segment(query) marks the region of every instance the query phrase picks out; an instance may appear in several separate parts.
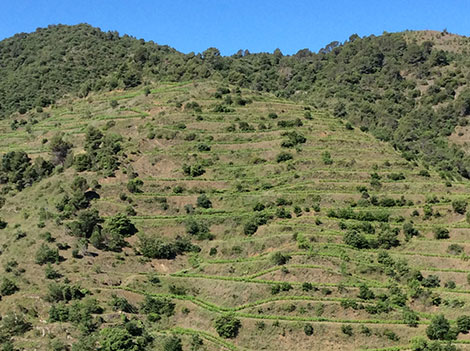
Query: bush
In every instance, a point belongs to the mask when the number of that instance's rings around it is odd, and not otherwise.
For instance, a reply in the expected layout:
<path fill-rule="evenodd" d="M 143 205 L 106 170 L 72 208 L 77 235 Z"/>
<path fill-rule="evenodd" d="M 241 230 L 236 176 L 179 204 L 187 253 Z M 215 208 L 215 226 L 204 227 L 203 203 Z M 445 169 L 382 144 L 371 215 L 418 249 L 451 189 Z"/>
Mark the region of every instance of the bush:
<path fill-rule="evenodd" d="M 395 181 L 403 180 L 407 178 L 405 176 L 404 174 L 400 172 L 401 173 L 390 173 L 388 176 L 389 179 Z"/>
<path fill-rule="evenodd" d="M 243 230 L 244 234 L 247 235 L 253 235 L 258 230 L 258 226 L 255 220 L 252 219 L 244 225 Z"/>
<path fill-rule="evenodd" d="M 281 208 L 277 208 L 276 213 L 276 217 L 283 219 L 288 219 L 292 218 L 292 214 L 283 207 L 279 207 Z"/>
<path fill-rule="evenodd" d="M 344 323 L 341 327 L 341 331 L 346 335 L 351 336 L 353 335 L 353 329 L 351 325 L 344 325 Z"/>
<path fill-rule="evenodd" d="M 199 240 L 203 240 L 207 239 L 209 240 L 213 239 L 213 235 L 210 232 L 209 227 L 205 222 L 201 221 L 197 221 L 193 218 L 189 218 L 186 222 L 186 231 L 188 235 L 194 236 Z"/>
<path fill-rule="evenodd" d="M 128 191 L 132 193 L 142 193 L 142 191 L 140 187 L 144 184 L 143 181 L 137 178 L 136 178 L 128 181 L 127 186 Z"/>
<path fill-rule="evenodd" d="M 423 279 L 422 280 L 421 282 L 422 286 L 430 288 L 440 287 L 440 280 L 438 276 L 434 275 L 429 275 L 429 276 Z"/>
<path fill-rule="evenodd" d="M 196 252 L 200 251 L 200 248 L 192 244 L 189 240 L 177 237 L 175 241 L 172 243 L 163 242 L 160 238 L 141 234 L 143 235 L 139 235 L 139 240 L 138 247 L 143 256 L 150 258 L 159 259 L 174 259 L 176 256 L 185 252 Z"/>
<path fill-rule="evenodd" d="M 424 177 L 428 177 L 429 179 L 430 175 L 430 174 L 428 170 L 422 169 L 424 170 L 420 170 L 418 174 L 418 175 Z"/>
<path fill-rule="evenodd" d="M 452 340 L 457 337 L 451 331 L 450 324 L 448 320 L 441 314 L 432 317 L 431 323 L 426 329 L 426 333 L 429 339 L 434 340 Z"/>
<path fill-rule="evenodd" d="M 100 350 L 105 351 L 130 350 L 138 350 L 141 349 L 136 347 L 138 347 L 129 331 L 124 328 L 120 327 L 106 327 L 100 331 L 100 343 L 101 347 Z"/>
<path fill-rule="evenodd" d="M 209 145 L 202 143 L 197 145 L 197 150 L 201 152 L 206 152 L 211 151 L 211 147 Z"/>
<path fill-rule="evenodd" d="M 406 222 L 403 226 L 403 231 L 405 235 L 405 238 L 409 239 L 415 236 L 417 236 L 419 235 L 419 231 L 415 228 L 414 228 L 412 223 L 408 222 Z"/>
<path fill-rule="evenodd" d="M 330 165 L 334 162 L 333 161 L 331 157 L 331 154 L 327 151 L 326 151 L 322 153 L 322 159 L 324 164 L 326 165 Z"/>
<path fill-rule="evenodd" d="M 209 209 L 207 208 L 212 208 L 212 203 L 208 198 L 206 195 L 207 194 L 201 194 L 197 199 L 197 206 L 202 208 Z"/>
<path fill-rule="evenodd" d="M 293 131 L 291 132 L 286 132 L 281 135 L 283 136 L 287 136 L 288 139 L 283 141 L 281 144 L 281 147 L 290 148 L 292 148 L 300 144 L 301 144 L 305 143 L 307 139 L 302 135 L 301 134 L 296 132 L 297 131 Z"/>
<path fill-rule="evenodd" d="M 6 277 L 4 277 L 0 285 L 0 295 L 2 296 L 6 296 L 11 295 L 18 291 L 19 289 L 15 282 L 10 279 Z"/>
<path fill-rule="evenodd" d="M 453 201 L 452 202 L 453 211 L 459 214 L 465 214 L 467 206 L 467 201 L 465 200 L 455 200 Z"/>
<path fill-rule="evenodd" d="M 123 297 L 118 297 L 117 295 L 113 294 L 112 293 L 110 302 L 109 303 L 113 311 L 119 311 L 129 313 L 136 313 L 138 312 L 137 308 L 128 302 L 128 300 Z"/>
<path fill-rule="evenodd" d="M 276 157 L 276 162 L 278 163 L 285 162 L 289 160 L 293 159 L 293 155 L 287 152 L 280 152 Z"/>
<path fill-rule="evenodd" d="M 0 336 L 6 335 L 13 336 L 21 335 L 28 331 L 32 329 L 31 323 L 27 322 L 24 315 L 18 313 L 8 312 L 7 314 L 2 316 L 0 325 L 0 329 L 3 335 Z"/>
<path fill-rule="evenodd" d="M 418 325 L 419 320 L 419 316 L 413 311 L 409 309 L 405 309 L 403 313 L 403 319 L 406 324 L 411 327 L 417 327 Z"/>
<path fill-rule="evenodd" d="M 152 313 L 160 315 L 171 316 L 174 314 L 175 308 L 175 304 L 171 300 L 166 298 L 154 297 L 146 295 L 141 305 L 141 311 L 146 314 L 152 314 Z"/>
<path fill-rule="evenodd" d="M 60 258 L 59 254 L 58 249 L 53 249 L 44 243 L 43 243 L 37 251 L 35 257 L 35 259 L 36 263 L 42 265 L 48 263 L 59 263 Z"/>
<path fill-rule="evenodd" d="M 85 289 L 83 289 L 78 285 L 72 285 L 65 283 L 61 284 L 57 283 L 51 283 L 48 287 L 48 292 L 45 298 L 47 302 L 57 302 L 64 301 L 66 302 L 77 299 L 81 299 L 90 292 Z"/>
<path fill-rule="evenodd" d="M 216 319 L 214 323 L 214 326 L 219 336 L 226 338 L 235 338 L 238 334 L 241 327 L 241 321 L 234 316 L 230 314 L 221 316 Z"/>
<path fill-rule="evenodd" d="M 461 315 L 463 316 L 459 316 L 456 321 L 457 325 L 457 329 L 459 333 L 466 334 L 468 334 L 470 330 L 470 316 L 466 315 Z"/>
<path fill-rule="evenodd" d="M 164 348 L 163 346 L 164 351 L 183 351 L 182 343 L 180 338 L 174 336 L 166 339 L 165 338 L 164 344 Z"/>
<path fill-rule="evenodd" d="M 50 263 L 49 262 L 47 266 L 45 269 L 45 278 L 48 279 L 57 279 L 61 277 L 62 275 L 54 269 Z"/>
<path fill-rule="evenodd" d="M 464 249 L 461 245 L 457 244 L 452 244 L 448 246 L 447 251 L 449 253 L 455 255 L 459 255 L 463 253 L 464 253 Z"/>
<path fill-rule="evenodd" d="M 188 165 L 184 164 L 182 168 L 185 175 L 192 177 L 197 177 L 202 175 L 206 172 L 201 164 L 192 165 Z"/>
<path fill-rule="evenodd" d="M 314 335 L 313 334 L 314 330 L 311 324 L 306 324 L 304 327 L 304 333 L 308 336 Z"/>
<path fill-rule="evenodd" d="M 100 223 L 104 222 L 100 216 L 98 210 L 93 209 L 81 211 L 78 215 L 77 220 L 71 222 L 66 225 L 68 230 L 71 235 L 78 237 L 86 238 L 90 238 L 92 234 L 95 230 L 101 230 Z"/>
<path fill-rule="evenodd" d="M 449 232 L 449 230 L 444 228 L 436 228 L 434 231 L 434 238 L 437 239 L 447 239 L 450 237 Z"/>
<path fill-rule="evenodd" d="M 271 255 L 271 262 L 276 265 L 283 265 L 287 263 L 291 258 L 292 257 L 286 254 L 282 254 L 281 252 L 276 252 Z"/>
<path fill-rule="evenodd" d="M 371 300 L 375 298 L 375 294 L 369 289 L 367 285 L 363 284 L 361 286 L 360 284 L 360 289 L 359 291 L 358 298 L 365 300 Z"/>
<path fill-rule="evenodd" d="M 344 243 L 358 249 L 365 249 L 370 247 L 370 243 L 369 242 L 364 235 L 354 230 L 350 230 L 344 234 L 343 239 Z"/>

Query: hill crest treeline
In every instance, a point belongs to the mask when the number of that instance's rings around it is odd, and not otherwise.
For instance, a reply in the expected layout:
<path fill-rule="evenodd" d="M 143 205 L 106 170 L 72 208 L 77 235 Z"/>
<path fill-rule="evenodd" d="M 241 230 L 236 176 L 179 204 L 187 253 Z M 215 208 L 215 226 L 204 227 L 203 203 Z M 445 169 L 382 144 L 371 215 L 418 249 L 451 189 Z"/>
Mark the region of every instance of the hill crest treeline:
<path fill-rule="evenodd" d="M 25 113 L 28 109 L 47 106 L 62 96 L 71 94 L 83 97 L 92 91 L 133 88 L 150 81 L 181 81 L 210 79 L 254 90 L 270 92 L 278 96 L 308 103 L 314 107 L 331 110 L 336 117 L 346 118 L 364 131 L 368 130 L 381 140 L 390 142 L 409 159 L 419 157 L 426 162 L 436 165 L 450 176 L 457 173 L 470 178 L 470 159 L 462 149 L 449 143 L 448 138 L 458 124 L 465 125 L 470 111 L 469 38 L 455 36 L 452 40 L 459 50 L 439 50 L 439 37 L 451 36 L 447 33 L 436 33 L 428 40 L 420 39 L 418 32 L 386 33 L 380 36 L 360 37 L 353 35 L 345 43 L 333 42 L 317 53 L 304 49 L 291 56 L 285 56 L 281 52 L 252 54 L 245 50 L 224 58 L 216 48 L 210 48 L 200 54 L 183 54 L 171 48 L 113 32 L 105 32 L 85 24 L 75 26 L 57 25 L 42 29 L 30 34 L 21 33 L 0 42 L 0 114 L 4 119 L 16 112 Z"/>

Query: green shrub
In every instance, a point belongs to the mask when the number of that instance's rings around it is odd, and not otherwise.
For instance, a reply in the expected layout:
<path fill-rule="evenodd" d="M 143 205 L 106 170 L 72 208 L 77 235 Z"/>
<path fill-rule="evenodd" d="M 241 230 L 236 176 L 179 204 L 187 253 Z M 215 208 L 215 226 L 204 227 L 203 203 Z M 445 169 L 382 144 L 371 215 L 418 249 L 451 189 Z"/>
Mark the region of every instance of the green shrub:
<path fill-rule="evenodd" d="M 198 221 L 191 217 L 186 222 L 186 231 L 188 235 L 194 236 L 199 240 L 212 240 L 213 236 L 210 232 L 209 226 L 208 226 L 206 222 L 202 221 Z"/>
<path fill-rule="evenodd" d="M 170 300 L 166 298 L 157 297 L 153 297 L 148 295 L 146 295 L 141 305 L 140 309 L 143 313 L 147 314 L 154 313 L 159 315 L 172 316 L 175 310 L 175 304 Z"/>
<path fill-rule="evenodd" d="M 348 336 L 352 336 L 353 334 L 353 329 L 351 325 L 344 325 L 344 323 L 341 327 L 341 329 L 342 333 Z"/>
<path fill-rule="evenodd" d="M 278 115 L 276 113 L 272 112 L 268 114 L 268 118 L 273 119 L 277 119 L 278 117 Z"/>
<path fill-rule="evenodd" d="M 19 289 L 16 283 L 12 280 L 4 276 L 0 285 L 0 295 L 2 296 L 6 296 L 11 295 L 18 291 Z"/>
<path fill-rule="evenodd" d="M 360 249 L 365 249 L 370 247 L 370 244 L 366 237 L 362 234 L 354 230 L 349 230 L 344 234 L 343 239 L 344 243 L 355 248 Z"/>
<path fill-rule="evenodd" d="M 201 164 L 189 165 L 184 164 L 182 168 L 185 175 L 192 177 L 197 177 L 203 175 L 205 172 L 205 170 Z"/>
<path fill-rule="evenodd" d="M 403 314 L 403 319 L 406 324 L 411 327 L 416 327 L 418 326 L 419 318 L 418 314 L 415 312 L 409 309 L 404 309 Z"/>
<path fill-rule="evenodd" d="M 314 335 L 313 334 L 314 330 L 312 325 L 310 324 L 306 324 L 304 327 L 304 333 L 308 336 Z"/>
<path fill-rule="evenodd" d="M 432 317 L 430 325 L 426 329 L 426 334 L 430 340 L 452 340 L 456 338 L 456 336 L 451 330 L 450 324 L 448 320 L 441 314 Z"/>
<path fill-rule="evenodd" d="M 119 327 L 106 327 L 100 331 L 100 343 L 101 347 L 100 350 L 105 351 L 130 350 L 142 350 L 138 346 L 134 340 L 133 336 L 125 328 Z"/>
<path fill-rule="evenodd" d="M 283 265 L 287 263 L 291 258 L 292 257 L 286 254 L 282 254 L 281 252 L 276 252 L 272 254 L 270 258 L 271 262 L 276 265 Z"/>
<path fill-rule="evenodd" d="M 421 284 L 425 287 L 432 288 L 439 287 L 440 285 L 440 280 L 438 276 L 434 275 L 430 275 L 427 277 L 422 279 Z"/>
<path fill-rule="evenodd" d="M 51 263 L 48 263 L 46 268 L 45 269 L 45 278 L 48 279 L 57 279 L 61 277 L 62 275 L 52 267 Z"/>
<path fill-rule="evenodd" d="M 449 232 L 449 230 L 445 228 L 436 228 L 434 231 L 434 238 L 437 239 L 447 239 L 450 237 Z"/>
<path fill-rule="evenodd" d="M 67 302 L 72 300 L 81 299 L 89 293 L 89 290 L 83 289 L 78 285 L 72 285 L 65 283 L 52 283 L 48 285 L 48 292 L 45 297 L 46 301 L 51 302 L 58 302 L 62 301 Z"/>
<path fill-rule="evenodd" d="M 197 199 L 197 203 L 196 203 L 198 207 L 205 208 L 205 209 L 212 208 L 212 203 L 206 195 L 207 194 L 201 194 Z"/>
<path fill-rule="evenodd" d="M 183 351 L 182 343 L 180 338 L 174 336 L 172 337 L 166 338 L 163 345 L 163 350 L 166 351 Z"/>
<path fill-rule="evenodd" d="M 60 259 L 60 257 L 57 249 L 50 248 L 47 244 L 43 243 L 36 252 L 35 257 L 35 259 L 36 263 L 42 265 L 48 263 L 59 263 Z"/>
<path fill-rule="evenodd" d="M 367 285 L 361 283 L 359 291 L 358 298 L 365 300 L 371 300 L 375 298 L 375 294 L 371 291 Z"/>
<path fill-rule="evenodd" d="M 127 186 L 128 191 L 132 193 L 142 193 L 141 186 L 144 184 L 143 181 L 137 178 L 136 178 L 128 181 Z"/>
<path fill-rule="evenodd" d="M 331 157 L 331 154 L 327 151 L 326 151 L 322 153 L 322 160 L 325 165 L 330 165 L 334 162 L 333 161 Z"/>
<path fill-rule="evenodd" d="M 219 317 L 214 321 L 214 326 L 219 336 L 226 338 L 234 338 L 239 334 L 239 330 L 242 326 L 241 321 L 231 314 L 227 314 Z"/>
<path fill-rule="evenodd" d="M 171 243 L 162 241 L 160 238 L 153 236 L 141 234 L 139 237 L 138 247 L 143 256 L 150 258 L 159 259 L 174 259 L 177 255 L 182 254 L 186 252 L 197 252 L 201 250 L 198 246 L 194 245 L 188 240 L 184 238 L 177 237 L 174 242 Z"/>
<path fill-rule="evenodd" d="M 470 330 L 470 316 L 466 315 L 462 315 L 458 317 L 456 321 L 457 327 L 458 332 L 464 334 L 468 334 Z"/>
<path fill-rule="evenodd" d="M 453 201 L 452 202 L 453 211 L 459 214 L 465 214 L 467 206 L 467 201 L 465 200 L 455 200 Z"/>
<path fill-rule="evenodd" d="M 289 160 L 293 159 L 293 155 L 287 152 L 280 152 L 276 157 L 276 162 L 278 163 L 285 162 Z"/>

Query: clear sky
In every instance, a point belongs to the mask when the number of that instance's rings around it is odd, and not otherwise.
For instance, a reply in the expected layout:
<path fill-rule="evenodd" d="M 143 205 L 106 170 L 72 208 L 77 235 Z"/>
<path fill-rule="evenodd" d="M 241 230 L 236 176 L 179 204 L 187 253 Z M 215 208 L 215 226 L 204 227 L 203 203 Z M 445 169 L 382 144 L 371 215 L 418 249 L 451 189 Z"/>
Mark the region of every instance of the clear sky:
<path fill-rule="evenodd" d="M 50 24 L 74 24 L 86 22 L 103 30 L 116 30 L 121 34 L 126 34 L 163 44 L 169 45 L 183 52 L 201 52 L 209 47 L 217 47 L 225 55 L 230 55 L 241 49 L 247 49 L 253 52 L 265 51 L 270 52 L 279 47 L 284 54 L 292 54 L 305 47 L 317 51 L 333 40 L 344 41 L 353 33 L 360 35 L 381 34 L 385 31 L 392 32 L 408 29 L 427 29 L 442 30 L 446 28 L 449 32 L 470 36 L 470 0 L 305 0 L 74 0 L 0 0 L 0 40 L 19 32 L 30 32 Z"/>

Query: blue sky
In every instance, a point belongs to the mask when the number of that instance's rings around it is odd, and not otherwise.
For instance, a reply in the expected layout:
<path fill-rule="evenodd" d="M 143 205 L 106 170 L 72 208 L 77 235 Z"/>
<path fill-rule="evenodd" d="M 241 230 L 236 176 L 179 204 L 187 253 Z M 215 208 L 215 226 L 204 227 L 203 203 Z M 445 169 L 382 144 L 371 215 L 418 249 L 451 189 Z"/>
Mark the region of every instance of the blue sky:
<path fill-rule="evenodd" d="M 470 0 L 353 0 L 347 1 L 281 0 L 136 0 L 0 0 L 0 40 L 19 32 L 30 32 L 50 24 L 75 24 L 85 22 L 105 30 L 116 30 L 121 34 L 126 34 L 168 45 L 184 52 L 201 52 L 209 47 L 217 47 L 225 55 L 230 55 L 242 48 L 254 52 L 266 51 L 271 52 L 278 47 L 284 54 L 291 54 L 306 47 L 315 52 L 333 40 L 344 41 L 354 32 L 360 35 L 381 34 L 385 31 L 392 32 L 408 29 L 424 29 L 443 30 L 464 35 L 470 35 Z"/>

